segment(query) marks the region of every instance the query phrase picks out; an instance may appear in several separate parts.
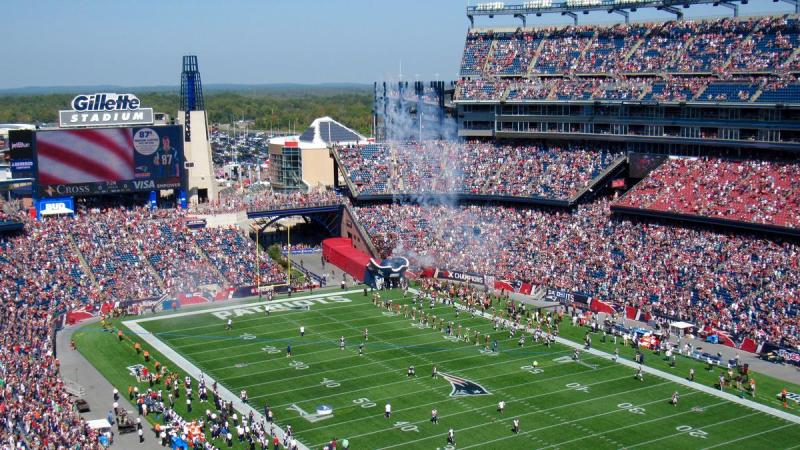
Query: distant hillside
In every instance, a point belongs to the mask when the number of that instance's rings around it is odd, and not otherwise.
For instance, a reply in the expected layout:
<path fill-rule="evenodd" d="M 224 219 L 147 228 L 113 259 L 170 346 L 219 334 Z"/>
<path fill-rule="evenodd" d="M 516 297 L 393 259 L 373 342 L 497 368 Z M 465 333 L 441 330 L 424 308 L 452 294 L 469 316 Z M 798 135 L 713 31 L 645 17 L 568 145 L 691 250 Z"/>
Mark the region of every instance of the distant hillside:
<path fill-rule="evenodd" d="M 282 84 L 278 85 L 214 85 L 204 86 L 206 106 L 211 123 L 227 123 L 243 117 L 255 120 L 257 129 L 286 129 L 292 127 L 300 132 L 317 117 L 328 115 L 366 135 L 371 135 L 371 121 L 372 91 L 369 85 L 308 85 Z M 50 93 L 0 93 L 0 123 L 54 123 L 57 119 L 57 110 L 68 108 L 70 100 L 76 93 L 111 92 L 135 92 L 145 107 L 151 107 L 157 111 L 175 115 L 179 107 L 180 99 L 178 92 L 173 89 L 138 91 L 131 87 L 93 86 L 76 88 L 73 92 Z"/>
<path fill-rule="evenodd" d="M 303 84 L 285 83 L 277 83 L 275 84 L 208 84 L 203 86 L 205 92 L 216 92 L 220 91 L 248 93 L 259 92 L 293 92 L 302 91 L 307 93 L 322 94 L 338 92 L 369 91 L 373 88 L 369 84 L 344 83 Z M 127 92 L 138 93 L 145 92 L 150 93 L 179 92 L 179 85 L 149 86 L 88 85 L 83 86 L 40 86 L 0 89 L 0 95 L 32 95 L 55 94 L 71 94 L 105 92 Z"/>

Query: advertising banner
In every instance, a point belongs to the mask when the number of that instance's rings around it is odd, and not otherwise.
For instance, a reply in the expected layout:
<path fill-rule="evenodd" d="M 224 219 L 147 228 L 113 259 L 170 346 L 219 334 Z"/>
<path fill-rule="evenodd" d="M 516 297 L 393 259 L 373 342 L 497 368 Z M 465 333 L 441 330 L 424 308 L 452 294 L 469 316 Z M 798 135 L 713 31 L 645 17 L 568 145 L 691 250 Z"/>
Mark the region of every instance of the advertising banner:
<path fill-rule="evenodd" d="M 96 127 L 118 125 L 146 125 L 153 124 L 154 115 L 152 108 L 140 108 L 140 101 L 134 94 L 97 93 L 89 95 L 79 95 L 73 98 L 71 104 L 72 110 L 65 110 L 59 111 L 59 126 L 63 128 L 86 127 Z"/>
<path fill-rule="evenodd" d="M 37 209 L 37 218 L 41 218 L 43 216 L 66 215 L 74 215 L 74 199 L 71 197 L 60 197 L 58 198 L 53 198 L 43 199 L 38 202 Z"/>
<path fill-rule="evenodd" d="M 544 300 L 552 302 L 558 302 L 565 304 L 580 303 L 578 304 L 588 305 L 591 297 L 582 293 L 575 293 L 552 288 L 548 288 L 544 298 Z"/>
<path fill-rule="evenodd" d="M 34 151 L 35 143 L 35 132 L 32 130 L 11 130 L 9 133 L 9 148 L 11 163 L 11 172 L 12 178 L 33 178 L 35 171 Z"/>
<path fill-rule="evenodd" d="M 180 125 L 179 126 L 147 127 L 40 131 L 36 133 L 34 146 L 38 192 L 41 197 L 80 196 L 174 189 L 181 188 L 183 153 L 182 131 Z"/>

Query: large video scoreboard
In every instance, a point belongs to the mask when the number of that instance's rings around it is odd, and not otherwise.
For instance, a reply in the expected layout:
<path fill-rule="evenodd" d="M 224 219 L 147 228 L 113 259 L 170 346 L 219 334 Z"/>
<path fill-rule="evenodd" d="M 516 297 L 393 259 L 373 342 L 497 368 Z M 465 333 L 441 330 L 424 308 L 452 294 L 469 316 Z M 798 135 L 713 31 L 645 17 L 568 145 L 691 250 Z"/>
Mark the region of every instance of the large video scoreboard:
<path fill-rule="evenodd" d="M 131 127 L 44 130 L 40 131 L 12 131 L 9 136 L 13 169 L 17 170 L 17 175 L 29 174 L 35 180 L 33 187 L 39 198 L 52 197 L 97 195 L 173 189 L 181 189 L 184 171 L 183 131 L 181 126 L 142 126 Z"/>

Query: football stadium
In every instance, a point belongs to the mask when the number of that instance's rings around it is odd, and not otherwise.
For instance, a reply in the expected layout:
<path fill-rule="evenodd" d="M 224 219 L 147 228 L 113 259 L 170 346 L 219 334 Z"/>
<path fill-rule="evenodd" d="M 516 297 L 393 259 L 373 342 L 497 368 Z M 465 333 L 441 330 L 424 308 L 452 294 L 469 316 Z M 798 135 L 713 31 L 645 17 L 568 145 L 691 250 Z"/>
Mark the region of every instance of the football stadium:
<path fill-rule="evenodd" d="M 532 0 L 517 4 L 468 2 L 460 63 L 455 81 L 377 81 L 372 84 L 372 130 L 369 135 L 334 116 L 320 116 L 299 132 L 256 134 L 245 121 L 230 129 L 211 122 L 200 74 L 202 54 L 182 58 L 178 110 L 157 111 L 133 93 L 84 92 L 62 106 L 56 124 L 1 124 L 0 229 L 0 446 L 4 449 L 318 449 L 792 449 L 800 445 L 800 2 L 782 0 L 793 13 L 741 17 L 748 0 Z M 637 11 L 650 9 L 671 15 L 666 21 L 636 21 Z M 693 5 L 713 8 L 716 16 L 698 19 L 684 17 Z M 584 24 L 584 16 L 605 11 L 617 23 Z M 238 157 L 255 147 L 264 161 L 248 165 Z M 505 17 L 518 26 L 475 26 Z M 547 17 L 569 18 L 570 25 L 540 24 Z"/>

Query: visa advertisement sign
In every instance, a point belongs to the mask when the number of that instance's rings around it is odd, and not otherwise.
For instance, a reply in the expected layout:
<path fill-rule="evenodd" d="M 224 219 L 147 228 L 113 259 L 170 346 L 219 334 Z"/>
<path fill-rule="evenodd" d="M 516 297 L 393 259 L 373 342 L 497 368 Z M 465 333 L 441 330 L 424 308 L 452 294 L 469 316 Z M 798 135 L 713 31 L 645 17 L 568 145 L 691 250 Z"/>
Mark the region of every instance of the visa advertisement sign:
<path fill-rule="evenodd" d="M 100 93 L 88 95 L 79 95 L 73 98 L 71 105 L 72 109 L 59 111 L 59 126 L 63 128 L 104 126 L 113 125 L 140 125 L 153 124 L 153 108 L 141 108 L 141 101 L 134 94 Z"/>

